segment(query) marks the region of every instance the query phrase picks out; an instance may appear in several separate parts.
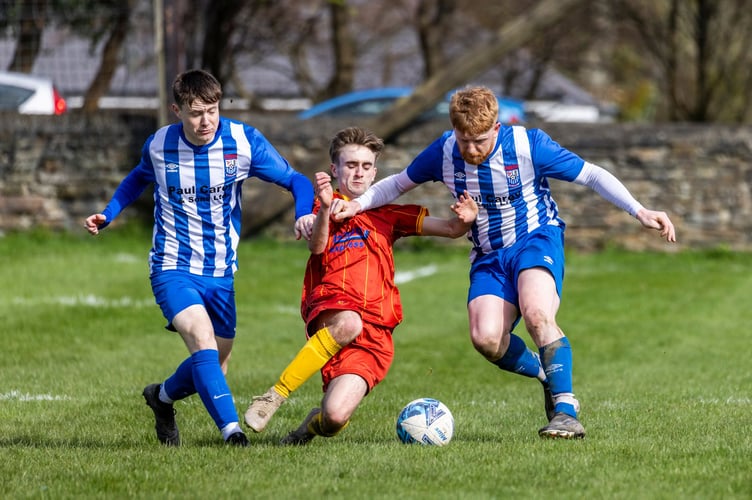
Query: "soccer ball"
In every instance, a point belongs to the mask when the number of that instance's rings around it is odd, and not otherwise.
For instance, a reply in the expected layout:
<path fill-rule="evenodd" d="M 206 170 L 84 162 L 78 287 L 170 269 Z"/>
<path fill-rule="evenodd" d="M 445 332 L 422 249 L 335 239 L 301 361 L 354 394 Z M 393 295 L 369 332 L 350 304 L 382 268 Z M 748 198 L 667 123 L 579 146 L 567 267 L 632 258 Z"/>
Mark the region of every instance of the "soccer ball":
<path fill-rule="evenodd" d="M 421 398 L 410 402 L 404 407 L 397 418 L 396 431 L 401 442 L 406 444 L 417 443 L 427 445 L 443 446 L 449 443 L 452 438 L 454 429 L 454 420 L 452 414 L 445 404 L 435 399 L 429 398 Z"/>

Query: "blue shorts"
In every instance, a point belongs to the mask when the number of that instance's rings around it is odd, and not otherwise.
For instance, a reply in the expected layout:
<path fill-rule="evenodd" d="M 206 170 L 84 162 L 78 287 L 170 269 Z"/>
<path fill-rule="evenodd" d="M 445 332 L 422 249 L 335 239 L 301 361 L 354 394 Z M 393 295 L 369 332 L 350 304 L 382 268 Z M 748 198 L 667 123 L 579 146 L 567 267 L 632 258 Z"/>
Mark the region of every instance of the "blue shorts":
<path fill-rule="evenodd" d="M 180 271 L 166 271 L 151 275 L 151 282 L 152 288 L 156 301 L 168 322 L 167 329 L 175 331 L 172 321 L 175 316 L 181 311 L 192 305 L 203 305 L 208 313 L 212 323 L 215 336 L 232 340 L 235 336 L 237 320 L 233 277 L 212 277 L 200 276 Z"/>
<path fill-rule="evenodd" d="M 561 298 L 564 273 L 564 231 L 560 227 L 547 225 L 533 231 L 510 247 L 497 250 L 476 259 L 470 268 L 470 285 L 468 293 L 468 302 L 481 295 L 495 295 L 519 307 L 517 287 L 518 274 L 523 270 L 538 267 L 547 269 L 554 278 L 558 294 Z"/>

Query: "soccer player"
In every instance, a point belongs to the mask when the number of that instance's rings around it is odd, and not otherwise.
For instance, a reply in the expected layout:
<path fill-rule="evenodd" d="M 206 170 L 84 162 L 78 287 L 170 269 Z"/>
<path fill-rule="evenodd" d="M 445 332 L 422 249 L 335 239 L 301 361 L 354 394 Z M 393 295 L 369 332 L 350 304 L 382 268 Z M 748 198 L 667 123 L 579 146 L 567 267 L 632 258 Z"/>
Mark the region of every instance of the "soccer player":
<path fill-rule="evenodd" d="M 399 238 L 412 235 L 428 235 L 458 238 L 467 232 L 478 212 L 477 204 L 463 193 L 457 193 L 457 201 L 450 207 L 457 217 L 443 219 L 429 216 L 426 208 L 416 205 L 390 205 L 362 213 L 344 222 L 335 223 L 330 220 L 330 209 L 334 199 L 349 199 L 363 194 L 373 182 L 377 172 L 376 161 L 384 147 L 383 140 L 363 128 L 349 127 L 338 132 L 330 142 L 331 176 L 338 180 L 338 191 L 333 192 L 330 175 L 323 171 L 316 174 L 314 185 L 318 199 L 314 207 L 316 215 L 309 244 L 311 254 L 306 268 L 301 306 L 301 313 L 306 325 L 307 342 L 269 390 L 262 396 L 255 398 L 245 414 L 246 424 L 257 433 L 263 431 L 274 413 L 288 397 L 317 371 L 321 369 L 324 393 L 320 408 L 314 408 L 299 427 L 282 440 L 282 444 L 305 444 L 315 436 L 332 437 L 346 426 L 362 399 L 385 377 L 393 359 L 392 331 L 403 320 L 399 292 L 394 282 L 393 244 Z"/>
<path fill-rule="evenodd" d="M 150 185 L 154 184 L 155 217 L 152 248 L 149 255 L 150 277 L 153 293 L 168 323 L 167 328 L 180 334 L 190 354 L 164 382 L 149 385 L 142 391 L 147 405 L 154 411 L 156 436 L 163 445 L 177 446 L 181 443 L 172 403 L 197 393 L 228 444 L 248 446 L 225 376 L 236 332 L 236 310 L 234 286 L 241 218 L 241 185 L 252 176 L 290 190 L 295 200 L 295 234 L 309 237 L 312 223 L 313 188 L 309 180 L 291 167 L 260 132 L 249 125 L 220 116 L 221 85 L 213 75 L 201 70 L 190 70 L 177 76 L 173 85 L 174 101 L 171 108 L 180 121 L 161 128 L 146 140 L 139 164 L 125 177 L 102 213 L 90 215 L 85 222 L 86 229 L 94 236 L 110 223 Z"/>
<path fill-rule="evenodd" d="M 444 133 L 417 156 L 406 169 L 375 184 L 364 194 L 352 200 L 336 202 L 332 209 L 334 219 L 339 221 L 390 202 L 423 182 L 440 181 L 455 195 L 466 192 L 480 205 L 479 214 L 469 234 L 472 243 L 468 310 L 471 341 L 478 352 L 501 369 L 540 380 L 543 385 L 547 424 L 539 430 L 539 436 L 555 438 L 583 438 L 586 432 L 578 419 L 579 404 L 573 392 L 571 345 L 555 320 L 561 297 L 564 272 L 564 222 L 560 217 L 549 187 L 548 178 L 558 179 L 590 187 L 607 200 L 635 217 L 644 227 L 658 230 L 668 242 L 675 242 L 675 228 L 666 213 L 644 208 L 618 179 L 602 168 L 586 161 L 557 144 L 544 131 L 516 126 L 502 126 L 498 121 L 498 103 L 494 93 L 486 87 L 471 87 L 455 92 L 450 101 L 450 120 L 453 130 Z M 512 332 L 521 316 L 537 349 L 537 353 L 528 348 L 523 340 Z"/>

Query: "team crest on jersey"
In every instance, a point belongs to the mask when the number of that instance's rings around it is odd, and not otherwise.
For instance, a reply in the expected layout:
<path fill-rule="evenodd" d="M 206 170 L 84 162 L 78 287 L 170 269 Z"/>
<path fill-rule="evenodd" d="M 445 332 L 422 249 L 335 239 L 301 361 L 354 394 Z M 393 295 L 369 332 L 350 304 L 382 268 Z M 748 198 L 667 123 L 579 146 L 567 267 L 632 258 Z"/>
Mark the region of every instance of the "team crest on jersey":
<path fill-rule="evenodd" d="M 173 163 L 167 163 L 165 167 L 167 172 L 177 172 L 179 167 L 177 164 Z"/>
<path fill-rule="evenodd" d="M 517 188 L 521 186 L 521 178 L 519 170 L 518 165 L 505 165 L 505 172 L 507 179 L 508 186 L 511 190 L 511 188 Z"/>
<path fill-rule="evenodd" d="M 235 176 L 237 171 L 238 165 L 237 154 L 228 154 L 224 155 L 225 167 L 225 174 L 228 176 Z"/>

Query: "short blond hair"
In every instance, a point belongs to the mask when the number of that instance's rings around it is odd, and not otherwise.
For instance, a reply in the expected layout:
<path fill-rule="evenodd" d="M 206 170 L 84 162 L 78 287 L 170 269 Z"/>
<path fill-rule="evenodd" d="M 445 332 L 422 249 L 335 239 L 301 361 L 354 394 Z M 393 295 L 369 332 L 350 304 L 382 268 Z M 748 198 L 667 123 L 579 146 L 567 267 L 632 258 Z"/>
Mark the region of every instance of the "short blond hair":
<path fill-rule="evenodd" d="M 478 135 L 488 131 L 498 122 L 498 100 L 493 91 L 483 86 L 465 87 L 452 95 L 450 102 L 450 121 L 454 129 L 469 135 Z"/>
<path fill-rule="evenodd" d="M 358 145 L 366 147 L 373 152 L 375 159 L 379 157 L 383 151 L 385 146 L 383 140 L 369 130 L 355 126 L 351 126 L 343 129 L 337 132 L 330 142 L 329 154 L 332 163 L 338 163 L 340 152 L 346 145 Z"/>

